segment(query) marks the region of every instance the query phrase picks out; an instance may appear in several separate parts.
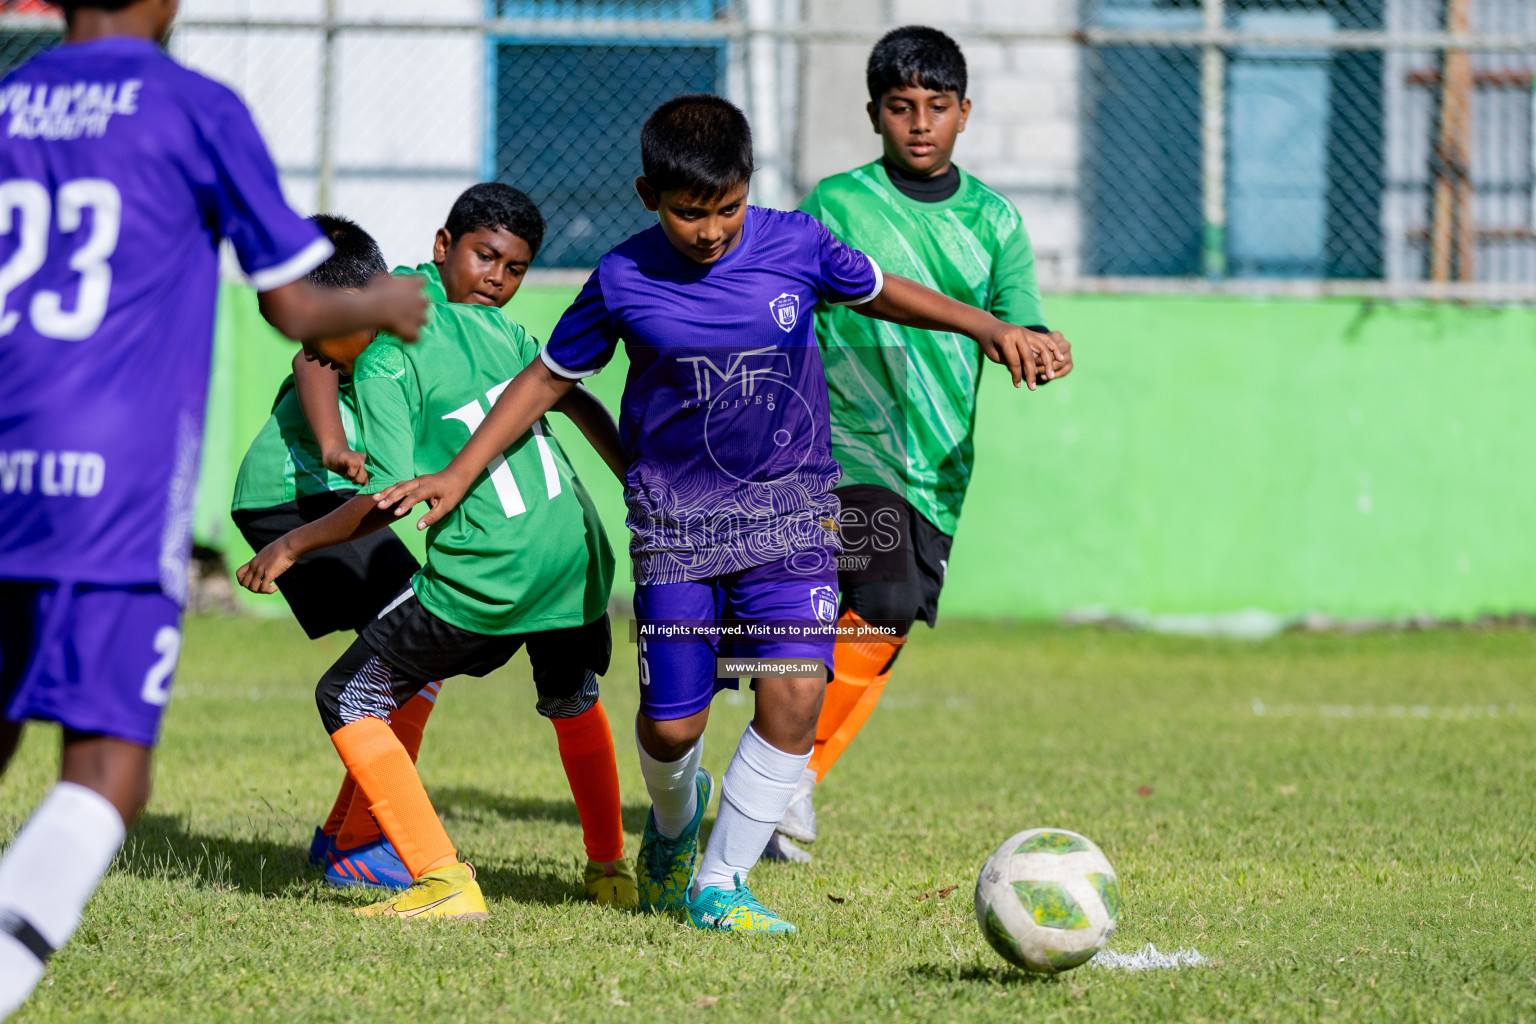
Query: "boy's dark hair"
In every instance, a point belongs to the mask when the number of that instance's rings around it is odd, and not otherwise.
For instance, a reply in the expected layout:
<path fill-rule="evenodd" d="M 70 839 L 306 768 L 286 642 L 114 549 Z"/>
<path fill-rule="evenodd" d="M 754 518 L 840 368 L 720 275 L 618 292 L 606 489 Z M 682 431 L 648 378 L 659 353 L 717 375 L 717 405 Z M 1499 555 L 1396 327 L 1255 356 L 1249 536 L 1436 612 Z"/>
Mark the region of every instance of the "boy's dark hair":
<path fill-rule="evenodd" d="M 966 62 L 958 44 L 944 32 L 925 26 L 905 26 L 890 31 L 875 45 L 868 60 L 866 74 L 870 99 L 876 103 L 890 90 L 916 86 L 938 92 L 954 91 L 961 99 L 965 98 L 968 81 Z"/>
<path fill-rule="evenodd" d="M 335 215 L 319 214 L 309 217 L 326 234 L 335 250 L 331 256 L 307 275 L 307 281 L 318 289 L 363 289 L 375 277 L 388 274 L 388 266 L 375 240 L 361 227 L 347 218 Z"/>
<path fill-rule="evenodd" d="M 733 103 L 715 95 L 700 93 L 676 97 L 659 106 L 645 121 L 640 135 L 642 164 L 645 177 L 657 192 L 680 189 L 714 198 L 734 186 L 749 182 L 754 170 L 751 130 L 745 115 Z"/>
<path fill-rule="evenodd" d="M 138 1 L 136 0 L 53 0 L 63 11 L 68 16 L 81 9 L 88 8 L 95 8 L 113 11 L 125 9 Z"/>
<path fill-rule="evenodd" d="M 457 240 L 469 232 L 482 229 L 503 229 L 525 241 L 535 257 L 541 246 L 546 228 L 544 219 L 534 202 L 522 191 L 501 182 L 483 182 L 470 187 L 459 196 L 450 211 L 444 226 L 452 239 Z"/>

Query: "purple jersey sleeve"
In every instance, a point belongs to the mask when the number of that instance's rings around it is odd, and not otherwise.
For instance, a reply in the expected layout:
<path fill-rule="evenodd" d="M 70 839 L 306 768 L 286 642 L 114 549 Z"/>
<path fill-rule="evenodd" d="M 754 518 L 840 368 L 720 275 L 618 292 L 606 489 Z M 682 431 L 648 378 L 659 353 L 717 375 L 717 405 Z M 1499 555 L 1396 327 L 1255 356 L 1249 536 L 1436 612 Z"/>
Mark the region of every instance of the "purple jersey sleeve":
<path fill-rule="evenodd" d="M 576 299 L 562 316 L 540 354 L 542 360 L 550 370 L 561 377 L 576 379 L 592 376 L 608 364 L 616 350 L 619 334 L 607 307 L 602 291 L 600 266 L 589 278 Z"/>
<path fill-rule="evenodd" d="M 333 246 L 316 225 L 292 211 L 282 193 L 277 171 L 263 141 L 245 105 L 231 91 L 220 89 L 212 93 L 219 98 L 203 114 L 203 148 L 214 178 L 207 201 L 219 235 L 231 241 L 240 264 L 257 291 L 273 290 L 303 277 L 331 255 Z"/>
<path fill-rule="evenodd" d="M 836 239 L 822 223 L 814 222 L 819 236 L 819 270 L 816 285 L 818 298 L 833 305 L 861 305 L 873 300 L 883 289 L 884 280 L 881 270 L 872 258 Z"/>

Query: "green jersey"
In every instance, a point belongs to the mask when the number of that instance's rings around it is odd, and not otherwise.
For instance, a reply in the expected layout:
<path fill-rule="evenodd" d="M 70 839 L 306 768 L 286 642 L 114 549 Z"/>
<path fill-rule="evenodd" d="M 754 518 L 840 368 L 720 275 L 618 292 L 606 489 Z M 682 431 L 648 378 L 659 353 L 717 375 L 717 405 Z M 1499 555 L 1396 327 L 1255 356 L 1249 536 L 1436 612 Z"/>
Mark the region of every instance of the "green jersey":
<path fill-rule="evenodd" d="M 429 301 L 436 302 L 444 302 L 448 301 L 439 270 L 435 263 L 429 261 L 417 265 L 416 268 L 398 267 L 393 271 L 393 275 L 414 274 L 421 276 L 424 280 L 424 291 Z"/>
<path fill-rule="evenodd" d="M 329 491 L 354 491 L 357 485 L 324 467 L 317 442 L 300 406 L 293 378 L 291 374 L 281 383 L 271 413 L 244 456 L 235 483 L 232 511 L 270 508 Z M 348 444 L 356 450 L 358 428 L 357 407 L 351 384 L 344 377 L 340 389 L 340 409 L 342 423 Z"/>
<path fill-rule="evenodd" d="M 846 308 L 822 305 L 815 311 L 816 333 L 826 366 L 832 423 L 831 450 L 843 469 L 842 484 L 874 484 L 894 489 L 943 532 L 953 536 L 973 468 L 975 409 L 983 358 L 977 343 L 964 336 L 905 328 L 859 315 Z M 1014 324 L 1034 327 L 1045 324 L 1030 240 L 1019 212 L 1008 199 L 962 170 L 959 190 L 946 201 L 920 202 L 899 193 L 880 161 L 822 180 L 799 207 L 822 221 L 837 239 L 871 256 L 884 272 L 907 277 Z"/>
<path fill-rule="evenodd" d="M 481 474 L 460 505 L 428 531 L 426 564 L 412 582 L 417 597 L 432 614 L 465 630 L 485 634 L 511 634 L 578 626 L 594 620 L 606 610 L 615 562 L 594 505 L 542 419 Z M 356 362 L 353 376 L 369 480 L 363 492 L 376 493 L 398 482 L 443 469 L 466 442 L 514 375 L 538 355 L 538 343 L 499 310 L 485 306 L 433 303 L 418 342 L 408 345 L 385 334 L 368 347 Z"/>

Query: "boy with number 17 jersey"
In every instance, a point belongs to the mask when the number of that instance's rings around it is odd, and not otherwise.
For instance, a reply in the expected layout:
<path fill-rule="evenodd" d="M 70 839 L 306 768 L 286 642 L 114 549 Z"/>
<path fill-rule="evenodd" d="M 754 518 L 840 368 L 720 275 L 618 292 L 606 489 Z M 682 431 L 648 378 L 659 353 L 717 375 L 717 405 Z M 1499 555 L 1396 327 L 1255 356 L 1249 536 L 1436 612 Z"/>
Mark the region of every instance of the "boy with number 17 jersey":
<path fill-rule="evenodd" d="M 391 716 L 433 681 L 461 674 L 485 676 L 527 646 L 542 712 L 557 723 L 594 711 L 600 740 L 608 744 L 607 779 L 571 778 L 572 787 L 599 786 L 606 799 L 593 801 L 576 792 L 578 806 L 605 803 L 611 811 L 613 850 L 590 854 L 588 883 L 605 862 L 624 872 L 616 774 L 607 722 L 599 704 L 597 676 L 607 670 L 611 646 L 606 608 L 614 562 L 595 507 L 542 419 L 491 464 L 457 510 L 428 533 L 426 563 L 406 592 L 387 606 L 322 678 L 315 692 L 323 723 L 370 810 L 414 882 L 403 894 L 361 912 L 403 917 L 485 917 L 483 897 L 432 808 L 411 759 L 390 724 Z M 319 343 L 319 358 L 352 375 L 369 480 L 360 494 L 334 512 L 268 545 L 237 574 L 243 586 L 263 592 L 298 558 L 322 547 L 355 539 L 387 526 L 393 517 L 378 511 L 371 494 L 446 464 L 466 441 L 514 375 L 537 356 L 537 343 L 494 307 L 435 302 L 419 343 L 408 347 L 387 336 L 340 356 Z M 617 453 L 617 429 L 585 388 L 562 407 L 610 458 Z"/>

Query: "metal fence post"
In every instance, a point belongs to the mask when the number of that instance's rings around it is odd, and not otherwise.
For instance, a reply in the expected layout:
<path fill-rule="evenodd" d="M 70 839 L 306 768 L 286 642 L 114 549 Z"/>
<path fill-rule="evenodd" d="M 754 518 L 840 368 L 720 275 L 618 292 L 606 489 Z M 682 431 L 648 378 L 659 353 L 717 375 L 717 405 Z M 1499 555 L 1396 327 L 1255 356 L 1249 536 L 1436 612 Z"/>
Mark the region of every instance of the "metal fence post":
<path fill-rule="evenodd" d="M 778 39 L 771 35 L 772 28 L 780 16 L 782 5 L 778 0 L 745 0 L 744 11 L 748 32 L 743 47 L 748 101 L 746 105 L 753 128 L 759 165 L 754 183 L 760 191 L 758 202 L 765 206 L 779 207 L 790 203 L 790 187 L 784 155 L 786 134 L 780 80 L 781 64 Z"/>
<path fill-rule="evenodd" d="M 1461 49 L 1449 49 L 1443 52 L 1440 77 L 1439 134 L 1434 153 L 1434 187 L 1431 229 L 1431 280 L 1442 283 L 1454 279 L 1465 281 L 1473 280 L 1473 249 L 1475 242 L 1473 219 L 1473 191 L 1470 177 L 1473 75 L 1470 53 Z M 1452 34 L 1463 35 L 1471 30 L 1471 0 L 1446 0 L 1445 29 Z"/>
<path fill-rule="evenodd" d="M 1001 179 L 1030 220 L 1042 269 L 1082 265 L 1093 274 L 1057 272 L 1049 287 L 1091 292 L 1424 298 L 1536 303 L 1536 234 L 1529 203 L 1504 200 L 1533 194 L 1526 140 L 1536 117 L 1530 76 L 1536 72 L 1536 31 L 1518 17 L 1534 0 L 1412 0 L 1421 17 L 1382 21 L 1339 3 L 1337 19 L 1273 17 L 1299 8 L 1276 0 L 1199 0 L 1179 0 L 1083 0 L 1086 22 L 1012 27 L 976 23 L 959 35 L 987 46 L 1039 48 L 1049 68 L 1075 45 L 1094 55 L 1061 90 L 1077 89 L 1081 111 L 1027 112 L 1051 144 L 1086 154 L 1078 171 L 1065 164 L 1020 172 L 1019 155 L 995 137 L 970 152 L 981 177 Z M 610 95 L 607 64 L 577 60 L 579 47 L 607 47 L 633 66 L 632 94 L 660 96 L 687 54 L 687 74 L 723 76 L 758 130 L 761 200 L 789 205 L 809 186 L 816 152 L 841 140 L 820 137 L 836 121 L 801 116 L 821 80 L 815 62 L 855 60 L 905 9 L 893 0 L 867 0 L 869 17 L 850 19 L 840 4 L 814 0 L 554 0 L 487 6 L 480 17 L 356 15 L 343 0 L 324 0 L 303 17 L 211 17 L 180 20 L 172 49 L 177 57 L 250 94 L 286 183 L 327 209 L 371 200 L 374 228 L 399 248 L 438 223 L 439 190 L 479 175 L 472 153 L 496 157 L 486 125 L 496 118 L 496 51 L 485 47 L 484 116 L 443 121 L 430 98 L 446 70 L 461 92 L 478 86 L 436 42 L 465 35 L 525 41 L 519 50 L 548 50 L 547 64 L 525 63 L 573 90 Z M 529 179 L 548 184 L 551 221 L 581 226 L 585 260 L 634 228 L 603 204 L 628 191 L 634 139 L 576 114 Z M 1292 161 L 1309 173 L 1300 200 L 1291 180 L 1242 157 L 1238 147 L 1286 145 L 1269 126 L 1227 120 L 1233 118 L 1301 118 L 1311 147 Z M 58 42 L 60 18 L 14 12 L 0 0 L 0 72 Z M 1317 50 L 1332 54 L 1323 93 L 1265 92 L 1263 70 L 1318 66 Z M 978 54 L 973 71 L 977 90 L 1017 91 L 1020 70 Z M 1263 260 L 1238 262 L 1235 232 L 1266 232 Z M 347 157 L 349 189 L 340 190 L 341 137 L 366 143 Z M 1475 33 L 1468 15 L 1484 8 L 1500 13 Z M 595 160 L 597 145 L 622 147 L 623 159 Z M 343 73 L 361 92 L 340 106 Z M 973 122 L 984 138 L 1013 122 Z M 342 67 L 342 37 L 360 67 Z M 354 175 L 368 182 L 367 199 L 352 194 Z M 729 47 L 724 69 L 708 54 Z"/>
<path fill-rule="evenodd" d="M 1219 279 L 1227 275 L 1226 242 L 1226 180 L 1225 81 L 1226 59 L 1222 46 L 1208 42 L 1202 48 L 1200 135 L 1202 151 L 1202 190 L 1203 224 L 1202 268 L 1206 278 Z M 1210 34 L 1224 30 L 1224 0 L 1203 0 L 1204 27 Z"/>
<path fill-rule="evenodd" d="M 334 140 L 336 94 L 335 74 L 338 10 L 339 0 L 326 0 L 323 31 L 321 85 L 318 139 L 317 209 L 322 212 L 331 212 L 335 185 Z"/>

